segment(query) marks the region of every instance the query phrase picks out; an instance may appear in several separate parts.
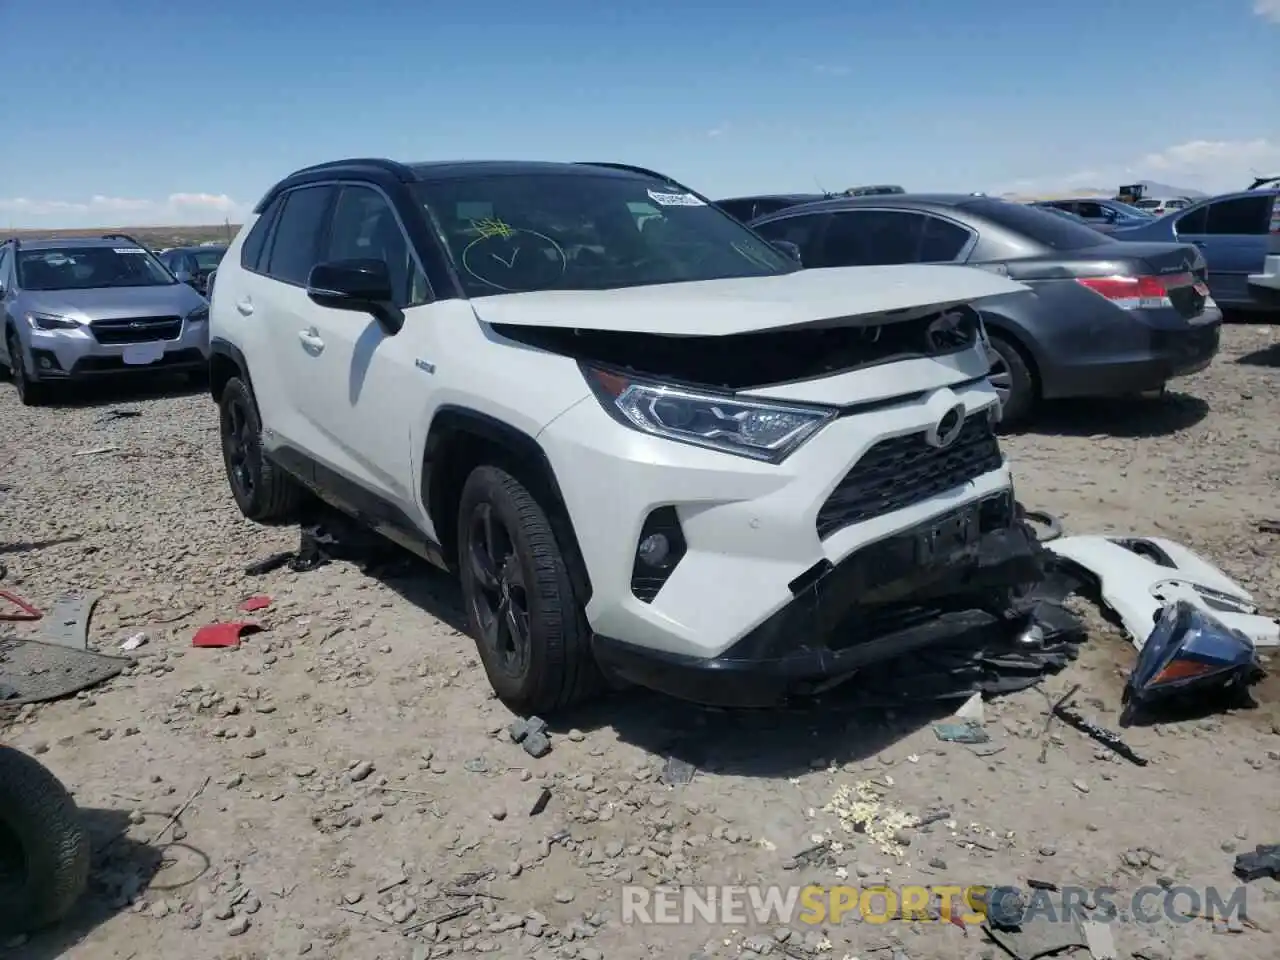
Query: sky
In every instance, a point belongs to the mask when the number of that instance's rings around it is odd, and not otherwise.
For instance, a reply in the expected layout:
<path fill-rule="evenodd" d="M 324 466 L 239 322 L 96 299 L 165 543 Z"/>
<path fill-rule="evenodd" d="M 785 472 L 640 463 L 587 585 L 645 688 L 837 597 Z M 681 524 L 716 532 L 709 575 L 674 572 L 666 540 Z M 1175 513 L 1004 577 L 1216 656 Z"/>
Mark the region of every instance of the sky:
<path fill-rule="evenodd" d="M 435 0 L 218 0 L 214 3 L 0 0 L 0 36 L 10 54 L 7 89 L 0 97 L 0 228 L 237 223 L 273 182 L 302 166 L 337 158 L 614 160 L 655 168 L 713 198 L 892 182 L 913 190 L 1040 193 L 1099 188 L 1145 179 L 1211 192 L 1247 188 L 1252 171 L 1280 176 L 1280 0 L 1073 0 L 935 0 L 706 3 L 698 0 L 613 4 L 583 0 L 494 0 L 465 4 Z"/>

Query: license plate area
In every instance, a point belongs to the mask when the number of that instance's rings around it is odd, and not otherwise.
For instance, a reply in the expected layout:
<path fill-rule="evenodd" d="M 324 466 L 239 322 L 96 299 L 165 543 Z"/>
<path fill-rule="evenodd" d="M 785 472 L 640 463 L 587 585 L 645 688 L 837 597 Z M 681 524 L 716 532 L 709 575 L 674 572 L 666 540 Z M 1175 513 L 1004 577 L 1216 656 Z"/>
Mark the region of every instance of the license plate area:
<path fill-rule="evenodd" d="M 921 529 L 914 538 L 913 560 L 916 566 L 925 567 L 943 566 L 977 555 L 981 532 L 977 508 L 966 508 L 939 518 Z"/>
<path fill-rule="evenodd" d="M 163 341 L 153 341 L 144 343 L 130 345 L 125 347 L 122 354 L 122 362 L 127 365 L 148 365 L 161 359 L 165 351 L 165 345 Z"/>

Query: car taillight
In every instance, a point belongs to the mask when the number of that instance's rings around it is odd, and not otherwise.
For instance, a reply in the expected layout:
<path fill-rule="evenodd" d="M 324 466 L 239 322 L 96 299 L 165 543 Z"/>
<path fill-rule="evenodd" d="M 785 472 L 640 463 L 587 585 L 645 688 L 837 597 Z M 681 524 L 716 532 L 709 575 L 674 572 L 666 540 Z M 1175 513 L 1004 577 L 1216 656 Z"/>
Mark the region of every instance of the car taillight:
<path fill-rule="evenodd" d="M 1162 277 L 1150 276 L 1135 277 L 1115 276 L 1096 278 L 1077 278 L 1078 283 L 1124 309 L 1145 309 L 1168 308 L 1173 306 L 1169 293 L 1171 289 L 1198 284 L 1195 278 L 1190 272 Z"/>

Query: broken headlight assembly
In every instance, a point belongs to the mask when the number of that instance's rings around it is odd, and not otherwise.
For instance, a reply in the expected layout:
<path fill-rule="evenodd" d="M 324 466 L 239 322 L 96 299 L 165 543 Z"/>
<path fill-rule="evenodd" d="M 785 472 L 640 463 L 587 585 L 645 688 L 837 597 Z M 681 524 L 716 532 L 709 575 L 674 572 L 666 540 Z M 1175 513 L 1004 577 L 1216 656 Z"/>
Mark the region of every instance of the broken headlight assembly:
<path fill-rule="evenodd" d="M 739 400 L 731 396 L 675 386 L 593 366 L 582 364 L 583 374 L 606 411 L 621 424 L 654 436 L 771 463 L 781 463 L 837 414 L 835 409 L 751 400 Z"/>

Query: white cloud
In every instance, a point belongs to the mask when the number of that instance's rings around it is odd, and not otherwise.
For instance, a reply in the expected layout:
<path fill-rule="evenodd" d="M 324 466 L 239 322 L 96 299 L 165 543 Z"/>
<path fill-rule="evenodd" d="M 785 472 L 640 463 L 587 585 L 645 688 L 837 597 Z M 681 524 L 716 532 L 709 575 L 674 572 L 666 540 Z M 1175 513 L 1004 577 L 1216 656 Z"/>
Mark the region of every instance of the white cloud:
<path fill-rule="evenodd" d="M 850 68 L 846 66 L 820 63 L 815 63 L 812 68 L 814 73 L 824 76 L 836 77 L 837 76 L 847 76 L 850 72 Z"/>
<path fill-rule="evenodd" d="M 721 136 L 730 130 L 730 126 L 727 122 L 706 131 L 706 136 L 710 138 L 720 137 Z"/>
<path fill-rule="evenodd" d="M 245 212 L 245 207 L 225 194 L 195 193 L 175 193 L 160 201 L 152 200 L 94 195 L 86 201 L 44 200 L 21 197 L 0 199 L 0 221 L 10 220 L 13 226 L 133 226 L 206 224 L 239 219 Z"/>
<path fill-rule="evenodd" d="M 1264 19 L 1274 23 L 1280 24 L 1280 0 L 1255 0 L 1253 7 L 1254 13 Z"/>
<path fill-rule="evenodd" d="M 1122 183 L 1150 180 L 1211 194 L 1246 189 L 1253 179 L 1255 170 L 1259 175 L 1280 175 L 1280 141 L 1260 138 L 1251 140 L 1222 141 L 1196 140 L 1176 145 L 1132 160 L 1059 175 L 1033 177 L 1002 185 L 991 192 L 1030 195 L 1061 193 L 1087 189 L 1113 191 Z M 1267 0 L 1279 7 L 1280 0 Z"/>

